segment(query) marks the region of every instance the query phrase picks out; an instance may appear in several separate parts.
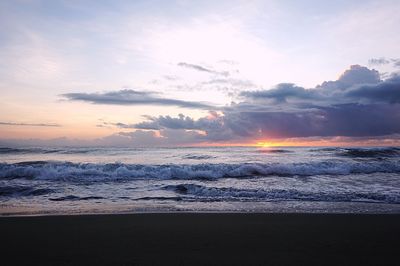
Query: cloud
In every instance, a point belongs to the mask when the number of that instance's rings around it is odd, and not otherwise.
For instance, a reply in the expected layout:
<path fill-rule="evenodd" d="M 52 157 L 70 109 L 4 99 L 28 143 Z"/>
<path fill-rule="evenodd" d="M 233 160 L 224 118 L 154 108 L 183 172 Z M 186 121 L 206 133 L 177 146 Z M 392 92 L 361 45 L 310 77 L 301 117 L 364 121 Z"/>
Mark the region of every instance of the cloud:
<path fill-rule="evenodd" d="M 134 127 L 138 129 L 153 130 L 175 130 L 175 132 L 181 131 L 183 132 L 188 131 L 192 131 L 203 132 L 198 137 L 198 141 L 226 141 L 234 139 L 234 136 L 229 128 L 224 125 L 224 117 L 216 112 L 214 111 L 210 111 L 208 116 L 200 118 L 196 120 L 180 113 L 177 118 L 175 118 L 168 116 L 151 117 L 147 117 L 147 121 L 142 122 L 134 125 Z"/>
<path fill-rule="evenodd" d="M 115 123 L 111 122 L 102 122 L 101 124 L 97 124 L 96 127 L 106 128 L 110 128 L 114 127 L 126 129 L 133 128 L 135 128 L 135 125 L 133 124 L 128 124 L 119 122 Z"/>
<path fill-rule="evenodd" d="M 216 71 L 199 65 L 187 63 L 185 62 L 181 62 L 177 64 L 178 66 L 182 67 L 196 70 L 201 72 L 205 72 L 213 74 L 225 76 L 229 76 L 229 72 L 227 71 Z"/>
<path fill-rule="evenodd" d="M 254 100 L 267 99 L 273 99 L 277 103 L 286 103 L 289 98 L 294 99 L 304 99 L 309 100 L 316 99 L 320 98 L 316 90 L 308 90 L 302 87 L 300 87 L 290 83 L 281 83 L 274 88 L 269 90 L 247 91 L 241 93 L 240 95 L 246 98 Z"/>
<path fill-rule="evenodd" d="M 17 126 L 25 126 L 42 127 L 61 127 L 61 125 L 53 123 L 28 123 L 10 122 L 0 122 L 0 125 Z"/>
<path fill-rule="evenodd" d="M 245 137 L 249 139 L 260 138 L 282 138 L 301 137 L 324 136 L 375 136 L 391 134 L 400 132 L 400 119 L 399 115 L 400 109 L 400 105 L 373 105 L 345 104 L 327 107 L 323 107 L 313 110 L 307 110 L 300 112 L 253 112 L 229 113 L 225 114 L 224 123 L 233 130 L 234 134 Z"/>
<path fill-rule="evenodd" d="M 400 133 L 400 105 L 377 104 L 373 105 L 347 104 L 321 108 L 317 110 L 305 111 L 300 113 L 280 112 L 225 112 L 223 116 L 211 119 L 203 118 L 196 120 L 186 117 L 191 123 L 186 123 L 176 124 L 176 120 L 184 120 L 177 118 L 167 118 L 163 117 L 155 118 L 149 123 L 144 122 L 137 125 L 137 128 L 156 130 L 166 130 L 170 129 L 183 134 L 185 130 L 191 130 L 195 129 L 204 131 L 203 135 L 199 136 L 198 141 L 204 141 L 208 142 L 219 141 L 228 141 L 233 142 L 244 141 L 246 142 L 258 139 L 269 139 L 310 137 L 318 136 L 323 137 L 343 136 L 354 137 L 380 136 Z"/>
<path fill-rule="evenodd" d="M 329 90 L 342 90 L 350 87 L 355 85 L 366 84 L 376 84 L 381 82 L 380 76 L 378 71 L 373 69 L 369 69 L 366 67 L 358 65 L 353 65 L 341 75 L 338 80 L 334 81 L 327 81 L 322 83 L 321 85 L 317 86 L 317 88 Z"/>
<path fill-rule="evenodd" d="M 388 59 L 384 57 L 379 57 L 381 58 L 373 58 L 368 61 L 369 64 L 372 65 L 378 65 L 376 66 L 392 64 L 393 67 L 400 67 L 400 59 L 396 58 L 390 58 Z"/>
<path fill-rule="evenodd" d="M 211 143 L 217 142 L 240 143 L 252 142 L 263 139 L 325 138 L 343 137 L 356 138 L 380 137 L 400 134 L 400 77 L 395 75 L 385 80 L 381 80 L 378 71 L 354 64 L 340 76 L 337 80 L 324 82 L 314 88 L 308 89 L 289 83 L 281 83 L 271 89 L 265 90 L 246 91 L 239 94 L 241 101 L 222 108 L 220 112 L 211 111 L 207 116 L 196 119 L 180 114 L 176 117 L 168 116 L 145 116 L 146 120 L 140 123 L 132 124 L 120 123 L 105 123 L 121 128 L 131 128 L 136 131 L 121 133 L 125 137 L 129 136 L 134 141 L 151 145 L 160 145 L 198 143 L 206 142 Z"/>
<path fill-rule="evenodd" d="M 196 119 L 181 114 L 177 117 L 164 116 L 146 117 L 147 121 L 133 125 L 136 128 L 150 130 L 163 130 L 170 129 L 183 131 L 188 130 L 200 130 L 205 132 L 199 137 L 199 141 L 229 141 L 234 142 L 247 141 L 253 141 L 257 139 L 286 138 L 333 137 L 337 136 L 356 137 L 376 137 L 400 133 L 400 79 L 398 75 L 385 80 L 381 80 L 378 71 L 354 64 L 340 76 L 338 80 L 325 82 L 314 88 L 308 89 L 288 83 L 282 83 L 269 90 L 248 91 L 240 93 L 241 101 L 222 109 L 222 113 L 211 112 L 208 116 Z"/>
<path fill-rule="evenodd" d="M 348 91 L 346 95 L 353 98 L 358 99 L 368 100 L 370 102 L 384 102 L 392 104 L 396 103 L 400 103 L 400 76 L 396 76 L 385 80 L 385 81 L 375 85 L 366 85 L 355 88 Z"/>
<path fill-rule="evenodd" d="M 72 93 L 62 94 L 61 96 L 69 100 L 74 101 L 81 101 L 88 102 L 94 104 L 124 105 L 151 105 L 172 106 L 176 106 L 185 108 L 200 109 L 209 109 L 213 108 L 210 104 L 199 102 L 194 102 L 174 99 L 164 98 L 158 96 L 151 92 L 138 91 L 129 89 L 123 89 L 123 90 L 101 93 Z"/>
<path fill-rule="evenodd" d="M 182 145 L 193 145 L 198 143 L 204 141 L 202 134 L 197 131 L 165 129 L 160 131 L 138 130 L 130 132 L 120 132 L 100 138 L 94 139 L 74 139 L 65 137 L 50 139 L 0 139 L 0 146 L 11 147 L 44 146 L 49 146 L 64 147 L 68 146 L 77 147 L 164 147 Z"/>
<path fill-rule="evenodd" d="M 251 81 L 250 80 L 235 78 L 221 78 L 217 77 L 219 78 L 214 78 L 207 81 L 205 81 L 201 83 L 194 87 L 201 89 L 206 89 L 217 90 L 236 94 L 240 93 L 240 91 L 257 88 L 258 86 Z"/>
<path fill-rule="evenodd" d="M 396 86 L 397 82 L 396 77 L 390 80 L 382 81 L 378 71 L 357 65 L 353 65 L 341 75 L 338 80 L 332 81 L 326 81 L 314 88 L 308 89 L 289 83 L 282 83 L 269 90 L 245 91 L 239 95 L 253 102 L 259 102 L 279 104 L 290 104 L 285 108 L 295 107 L 304 107 L 306 106 L 314 108 L 315 106 L 322 105 L 342 104 L 346 103 L 361 102 L 362 98 L 361 95 L 356 97 L 357 91 L 361 91 L 366 92 L 370 88 L 378 88 L 378 93 L 383 94 L 387 93 L 387 89 L 383 87 Z M 387 95 L 388 99 L 392 95 Z"/>
<path fill-rule="evenodd" d="M 252 137 L 257 137 L 256 132 L 266 137 L 301 137 L 324 136 L 379 136 L 400 133 L 400 80 L 398 76 L 382 81 L 379 76 L 379 72 L 357 65 L 353 65 L 340 76 L 338 80 L 325 82 L 313 89 L 307 89 L 290 84 L 281 84 L 270 90 L 246 92 L 240 94 L 245 97 L 245 103 L 240 103 L 229 110 L 225 113 L 226 124 L 235 124 L 236 134 L 246 134 Z M 269 106 L 267 108 L 263 107 L 263 103 Z"/>
<path fill-rule="evenodd" d="M 368 60 L 368 63 L 371 65 L 383 65 L 390 64 L 391 61 L 383 57 L 379 58 L 372 58 Z"/>
<path fill-rule="evenodd" d="M 400 59 L 392 59 L 393 65 L 395 67 L 400 67 Z"/>
<path fill-rule="evenodd" d="M 215 79 L 212 79 L 208 81 L 203 82 L 202 84 L 206 85 L 225 84 L 242 88 L 256 87 L 256 86 L 252 81 L 248 80 L 241 79 L 227 78 L 219 78 Z"/>
<path fill-rule="evenodd" d="M 171 87 L 179 91 L 184 91 L 186 92 L 191 91 L 207 93 L 221 92 L 225 95 L 232 97 L 236 97 L 241 91 L 246 90 L 258 88 L 260 87 L 251 81 L 246 79 L 228 77 L 214 76 L 209 79 L 204 81 L 189 83 L 185 82 L 177 83 L 173 84 Z"/>
<path fill-rule="evenodd" d="M 164 129 L 159 131 L 153 131 L 137 130 L 133 132 L 121 133 L 118 134 L 126 137 L 131 138 L 132 142 L 139 146 L 144 146 L 142 147 L 151 146 L 165 146 L 188 145 L 196 144 L 203 141 L 204 141 L 202 134 L 197 131 L 191 130 Z"/>
<path fill-rule="evenodd" d="M 400 129 L 400 75 L 393 75 L 385 80 L 381 80 L 378 71 L 354 64 L 348 69 L 336 80 L 324 82 L 314 88 L 306 88 L 289 83 L 282 83 L 270 89 L 240 92 L 238 101 L 221 108 L 217 111 L 209 111 L 208 115 L 197 119 L 181 114 L 177 116 L 162 115 L 156 116 L 146 116 L 143 122 L 132 124 L 120 122 L 102 122 L 102 126 L 109 126 L 133 130 L 129 132 L 120 132 L 94 141 L 91 145 L 142 146 L 159 146 L 188 145 L 204 143 L 254 143 L 260 141 L 279 139 L 327 139 L 357 139 L 361 141 L 379 140 L 384 140 L 388 143 L 399 143 Z M 137 104 L 142 103 L 151 104 L 155 101 L 166 100 L 153 93 L 141 92 L 129 90 L 123 90 L 115 92 L 87 94 L 81 94 L 68 97 L 95 103 L 120 104 Z"/>
<path fill-rule="evenodd" d="M 182 114 L 178 114 L 178 118 L 173 118 L 169 116 L 149 117 L 147 117 L 148 121 L 143 122 L 133 125 L 135 128 L 142 129 L 154 129 L 156 130 L 164 128 L 175 129 L 199 129 L 199 126 L 195 124 L 195 121 L 191 118 Z"/>
<path fill-rule="evenodd" d="M 51 139 L 0 139 L 0 145 L 4 147 L 27 147 L 31 146 L 76 147 L 125 147 L 155 147 L 182 146 L 195 145 L 203 142 L 211 144 L 215 144 L 215 142 L 208 142 L 203 135 L 195 131 L 169 130 L 162 130 L 163 136 L 160 136 L 157 132 L 151 131 L 138 130 L 134 132 L 121 132 L 105 137 L 92 140 L 71 139 L 66 137 Z M 313 143 L 317 145 L 365 145 L 380 146 L 385 145 L 396 146 L 400 145 L 400 134 L 391 134 L 382 136 L 350 137 L 335 136 L 333 137 L 306 137 L 280 138 L 279 142 L 288 145 L 309 145 Z M 234 144 L 236 142 L 226 141 L 227 144 Z"/>

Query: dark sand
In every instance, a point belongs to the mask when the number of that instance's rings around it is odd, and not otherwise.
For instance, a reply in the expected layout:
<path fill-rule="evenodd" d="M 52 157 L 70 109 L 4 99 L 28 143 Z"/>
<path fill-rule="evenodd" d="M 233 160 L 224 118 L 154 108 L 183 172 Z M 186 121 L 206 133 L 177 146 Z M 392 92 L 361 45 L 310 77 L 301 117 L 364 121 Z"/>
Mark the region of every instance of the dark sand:
<path fill-rule="evenodd" d="M 214 214 L 171 213 L 165 214 L 98 215 L 84 216 L 4 217 L 0 219 L 1 255 L 1 265 L 185 265 L 400 265 L 400 215 L 297 214 Z"/>

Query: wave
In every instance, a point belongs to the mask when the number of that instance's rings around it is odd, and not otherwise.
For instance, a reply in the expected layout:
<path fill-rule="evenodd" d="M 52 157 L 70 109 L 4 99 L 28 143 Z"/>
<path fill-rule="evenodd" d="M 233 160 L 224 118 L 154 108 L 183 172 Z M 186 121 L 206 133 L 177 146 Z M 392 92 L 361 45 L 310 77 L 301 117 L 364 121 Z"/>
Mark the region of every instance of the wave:
<path fill-rule="evenodd" d="M 333 153 L 338 156 L 348 157 L 355 158 L 369 158 L 396 157 L 400 157 L 400 147 L 382 147 L 360 148 L 346 148 L 331 147 L 327 148 L 312 149 L 308 151 L 313 152 L 318 152 L 322 153 L 327 152 Z"/>
<path fill-rule="evenodd" d="M 36 196 L 49 194 L 54 192 L 54 190 L 50 189 L 40 188 L 36 188 L 28 186 L 0 186 L 0 196 L 4 197 L 17 196 Z"/>
<path fill-rule="evenodd" d="M 0 147 L 0 154 L 17 154 L 34 153 L 43 153 L 44 151 L 43 149 L 37 148 L 16 148 Z"/>
<path fill-rule="evenodd" d="M 291 150 L 279 149 L 260 149 L 256 150 L 256 152 L 261 153 L 291 153 L 295 152 Z"/>
<path fill-rule="evenodd" d="M 331 152 L 339 150 L 341 148 L 333 147 L 325 147 L 323 148 L 314 148 L 309 150 L 309 151 L 314 152 Z"/>
<path fill-rule="evenodd" d="M 353 157 L 363 157 L 367 158 L 376 157 L 400 157 L 400 148 L 390 147 L 388 148 L 349 148 L 343 149 L 336 154 L 340 156 Z"/>
<path fill-rule="evenodd" d="M 163 201 L 168 201 L 166 200 L 173 201 L 181 201 L 184 199 L 181 197 L 166 197 L 156 196 L 152 197 L 148 196 L 150 197 L 145 197 L 133 199 L 138 201 L 143 200 L 147 200 L 154 201 L 152 200 Z"/>
<path fill-rule="evenodd" d="M 0 179 L 15 179 L 19 178 L 30 179 L 53 180 L 84 182 L 111 181 L 138 179 L 182 179 L 186 180 L 197 179 L 215 180 L 221 178 L 246 178 L 275 175 L 280 176 L 301 176 L 324 175 L 370 174 L 373 173 L 400 173 L 400 163 L 391 161 L 373 161 L 366 163 L 354 161 L 347 161 L 334 160 L 330 161 L 303 163 L 269 163 L 265 164 L 259 163 L 227 164 L 200 164 L 188 165 L 180 164 L 150 165 L 115 163 L 102 164 L 100 163 L 77 163 L 65 162 L 43 161 L 25 162 L 12 164 L 0 163 Z"/>
<path fill-rule="evenodd" d="M 34 148 L 36 147 L 28 148 L 16 148 L 4 147 L 0 147 L 0 154 L 54 154 L 83 154 L 95 152 L 100 150 L 102 149 L 96 148 L 63 148 L 65 149 L 59 148 Z"/>
<path fill-rule="evenodd" d="M 370 192 L 369 193 L 361 192 L 323 192 L 301 191 L 294 189 L 272 189 L 268 190 L 260 189 L 241 189 L 229 187 L 223 188 L 202 186 L 195 184 L 166 185 L 163 189 L 173 191 L 182 196 L 182 200 L 189 200 L 192 196 L 197 201 L 313 201 L 336 202 L 372 202 L 379 203 L 400 204 L 400 193 L 396 193 L 386 194 Z"/>
<path fill-rule="evenodd" d="M 217 157 L 209 155 L 195 154 L 188 154 L 184 156 L 181 158 L 185 159 L 200 160 L 213 159 Z"/>
<path fill-rule="evenodd" d="M 82 197 L 71 195 L 69 195 L 67 196 L 55 198 L 49 198 L 50 201 L 71 201 L 88 200 L 95 200 L 104 199 L 103 197 L 97 196 L 90 196 Z"/>

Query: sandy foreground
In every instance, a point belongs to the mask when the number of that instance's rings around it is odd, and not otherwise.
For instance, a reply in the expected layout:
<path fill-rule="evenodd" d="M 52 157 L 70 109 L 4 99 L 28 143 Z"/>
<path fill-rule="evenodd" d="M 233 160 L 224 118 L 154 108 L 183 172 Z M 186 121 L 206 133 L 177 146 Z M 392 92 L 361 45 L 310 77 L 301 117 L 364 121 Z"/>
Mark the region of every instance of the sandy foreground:
<path fill-rule="evenodd" d="M 144 213 L 140 214 L 15 217 L 0 217 L 1 255 L 2 265 L 400 265 L 400 215 L 322 214 L 269 214 L 223 213 Z"/>

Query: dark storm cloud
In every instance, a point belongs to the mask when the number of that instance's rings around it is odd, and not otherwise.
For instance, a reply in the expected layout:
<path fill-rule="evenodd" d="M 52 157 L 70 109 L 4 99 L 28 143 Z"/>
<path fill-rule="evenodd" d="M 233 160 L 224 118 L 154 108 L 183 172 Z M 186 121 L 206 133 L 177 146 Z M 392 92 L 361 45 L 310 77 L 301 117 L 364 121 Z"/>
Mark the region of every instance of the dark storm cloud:
<path fill-rule="evenodd" d="M 395 76 L 395 77 L 388 79 L 383 82 L 373 85 L 366 85 L 355 88 L 348 91 L 347 96 L 352 98 L 368 100 L 370 102 L 385 102 L 391 104 L 400 103 L 400 76 Z"/>
<path fill-rule="evenodd" d="M 400 132 L 400 105 L 373 105 L 345 104 L 325 107 L 315 110 L 294 113 L 284 112 L 244 112 L 232 114 L 226 113 L 224 119 L 224 124 L 230 128 L 236 135 L 249 138 L 254 138 L 262 136 L 273 138 L 283 138 L 319 136 L 375 136 L 391 134 Z"/>
<path fill-rule="evenodd" d="M 127 89 L 117 91 L 101 93 L 69 93 L 60 95 L 67 99 L 73 101 L 82 101 L 97 104 L 122 105 L 152 105 L 171 106 L 175 106 L 187 108 L 198 109 L 208 109 L 213 108 L 209 104 L 198 102 L 185 101 L 181 100 L 165 98 L 160 97 L 151 92 L 144 92 Z"/>
<path fill-rule="evenodd" d="M 255 132 L 270 137 L 299 137 L 322 136 L 376 136 L 400 133 L 400 84 L 400 79 L 397 75 L 384 81 L 380 80 L 379 72 L 357 65 L 353 65 L 340 76 L 338 80 L 325 82 L 313 89 L 307 89 L 290 84 L 280 84 L 271 90 L 244 92 L 240 95 L 245 98 L 245 103 L 240 103 L 224 113 L 226 122 L 237 135 L 246 135 L 253 137 L 257 136 Z M 262 102 L 269 106 L 263 111 Z"/>
<path fill-rule="evenodd" d="M 283 84 L 278 84 L 275 88 L 267 90 L 250 91 L 242 92 L 240 95 L 246 98 L 251 98 L 249 99 L 256 100 L 271 99 L 279 103 L 286 103 L 289 98 L 296 99 L 300 99 L 311 100 L 320 98 L 316 90 L 308 90 L 302 87 L 297 86 L 293 84 L 287 83 L 281 83 Z"/>
<path fill-rule="evenodd" d="M 195 121 L 191 118 L 182 114 L 179 114 L 177 119 L 169 116 L 149 117 L 147 117 L 148 121 L 139 123 L 134 125 L 135 128 L 142 129 L 160 129 L 164 128 L 175 129 L 199 129 L 199 126 L 195 125 Z"/>
<path fill-rule="evenodd" d="M 119 143 L 123 145 L 131 141 L 134 145 L 174 145 L 207 142 L 229 142 L 244 143 L 261 139 L 288 138 L 334 138 L 339 136 L 349 138 L 382 138 L 386 139 L 390 136 L 400 136 L 400 78 L 397 74 L 382 81 L 378 71 L 354 64 L 336 80 L 324 82 L 314 88 L 305 88 L 289 83 L 281 83 L 271 89 L 239 92 L 239 101 L 220 108 L 220 112 L 210 111 L 208 115 L 197 119 L 181 114 L 175 117 L 166 115 L 154 116 L 146 116 L 144 121 L 136 124 L 103 122 L 101 125 L 136 130 L 132 132 L 121 132 L 98 141 L 106 143 Z M 188 102 L 162 98 L 155 93 L 141 92 L 130 90 L 122 90 L 117 92 L 85 94 L 81 93 L 64 95 L 67 99 L 84 101 L 95 103 L 128 105 L 135 104 L 152 104 L 171 105 L 212 110 L 210 106 L 202 103 Z M 215 83 L 226 82 L 215 78 Z"/>
<path fill-rule="evenodd" d="M 320 86 L 308 89 L 289 83 L 281 83 L 271 89 L 247 91 L 239 94 L 239 100 L 219 109 L 219 111 L 210 111 L 207 115 L 197 119 L 181 114 L 175 117 L 166 115 L 154 116 L 145 116 L 144 122 L 133 124 L 118 122 L 108 122 L 101 120 L 100 126 L 133 130 L 130 132 L 121 132 L 89 142 L 61 139 L 48 142 L 59 145 L 85 145 L 133 147 L 146 146 L 169 146 L 219 142 L 234 143 L 245 143 L 271 139 L 336 140 L 352 144 L 351 140 L 370 141 L 375 144 L 386 143 L 398 143 L 400 134 L 400 75 L 393 74 L 385 80 L 381 80 L 378 71 L 354 64 L 336 80 L 323 82 Z M 212 109 L 208 104 L 162 98 L 154 93 L 129 90 L 120 91 L 103 93 L 76 93 L 63 95 L 68 99 L 100 104 L 134 105 L 143 104 L 174 105 L 191 108 Z M 0 122 L 0 125 L 22 125 L 55 126 L 57 124 L 29 124 L 6 122 Z M 23 143 L 17 140 L 12 140 L 13 143 Z M 41 143 L 38 139 L 31 143 Z"/>
<path fill-rule="evenodd" d="M 28 123 L 10 122 L 0 122 L 0 125 L 17 126 L 26 126 L 43 127 L 61 127 L 61 125 L 53 123 Z"/>
<path fill-rule="evenodd" d="M 239 95 L 254 102 L 260 102 L 270 100 L 269 103 L 282 104 L 286 103 L 289 107 L 307 107 L 314 108 L 321 104 L 325 106 L 334 104 L 338 104 L 358 102 L 362 100 L 361 94 L 369 90 L 376 90 L 378 94 L 385 94 L 389 91 L 387 87 L 394 87 L 397 82 L 394 77 L 383 82 L 380 78 L 379 72 L 375 70 L 371 70 L 365 67 L 357 65 L 353 65 L 340 76 L 338 80 L 332 81 L 326 81 L 312 89 L 306 89 L 290 83 L 285 83 L 279 84 L 274 88 L 268 90 L 250 91 L 243 92 Z M 356 95 L 359 92 L 361 92 L 357 98 Z"/>
<path fill-rule="evenodd" d="M 181 114 L 176 118 L 168 116 L 151 117 L 147 117 L 147 121 L 140 123 L 136 124 L 135 128 L 139 129 L 152 130 L 158 130 L 162 131 L 169 130 L 174 130 L 174 132 L 181 132 L 183 135 L 185 131 L 201 131 L 206 134 L 202 134 L 198 135 L 198 141 L 227 141 L 236 139 L 231 129 L 224 124 L 224 117 L 220 115 L 215 112 L 211 111 L 208 116 L 200 118 L 196 120 L 187 116 Z"/>
<path fill-rule="evenodd" d="M 283 138 L 312 137 L 316 136 L 325 137 L 343 136 L 354 137 L 383 136 L 400 133 L 400 79 L 397 75 L 382 82 L 378 72 L 358 65 L 353 65 L 340 76 L 338 80 L 325 82 L 313 89 L 306 89 L 293 84 L 283 83 L 269 90 L 246 91 L 241 93 L 242 101 L 223 108 L 222 114 L 212 113 L 208 116 L 196 120 L 181 114 L 176 118 L 168 116 L 147 117 L 147 121 L 133 125 L 137 128 L 156 130 L 172 129 L 177 130 L 201 130 L 207 133 L 200 139 L 208 141 L 232 141 L 251 140 L 261 138 Z"/>
<path fill-rule="evenodd" d="M 182 67 L 196 70 L 201 72 L 205 72 L 209 73 L 214 74 L 225 76 L 229 76 L 229 72 L 225 71 L 216 71 L 199 65 L 187 63 L 185 62 L 181 62 L 177 64 L 178 66 Z"/>
<path fill-rule="evenodd" d="M 195 120 L 185 117 L 191 122 L 177 124 L 175 120 L 184 120 L 177 118 L 170 118 L 162 117 L 154 118 L 147 124 L 141 123 L 139 128 L 146 129 L 197 129 L 205 131 L 208 134 L 201 139 L 211 141 L 226 141 L 253 140 L 259 138 L 287 138 L 320 136 L 324 137 L 335 136 L 349 136 L 353 137 L 378 136 L 400 133 L 400 105 L 376 104 L 372 105 L 352 104 L 345 104 L 326 107 L 315 110 L 294 113 L 284 112 L 225 112 L 223 116 L 202 118 Z"/>

